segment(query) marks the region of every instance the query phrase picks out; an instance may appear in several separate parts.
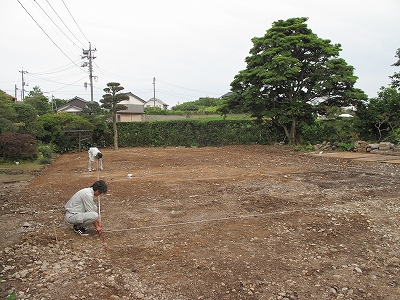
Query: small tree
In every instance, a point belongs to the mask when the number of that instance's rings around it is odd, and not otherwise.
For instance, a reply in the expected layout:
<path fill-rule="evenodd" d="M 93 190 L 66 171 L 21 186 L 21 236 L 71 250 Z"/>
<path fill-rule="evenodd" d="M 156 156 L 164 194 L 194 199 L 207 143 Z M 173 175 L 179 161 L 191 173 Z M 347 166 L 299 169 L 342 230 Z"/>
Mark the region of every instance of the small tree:
<path fill-rule="evenodd" d="M 38 115 L 42 115 L 46 113 L 52 112 L 52 108 L 50 103 L 47 97 L 45 97 L 39 86 L 35 86 L 32 91 L 29 92 L 28 96 L 24 98 L 24 103 L 32 105 L 36 110 L 38 114 Z"/>
<path fill-rule="evenodd" d="M 400 93 L 394 88 L 384 88 L 383 86 L 378 94 L 378 97 L 370 99 L 368 103 L 361 103 L 356 112 L 359 117 L 359 123 L 360 131 L 368 138 L 374 139 L 378 142 L 390 140 L 394 140 L 393 135 L 398 135 L 394 132 L 400 127 Z"/>
<path fill-rule="evenodd" d="M 127 107 L 118 103 L 122 101 L 129 99 L 129 95 L 118 93 L 124 89 L 119 83 L 115 82 L 111 82 L 107 84 L 107 88 L 103 89 L 106 93 L 100 101 L 102 104 L 101 106 L 106 109 L 108 109 L 112 112 L 113 128 L 114 146 L 114 150 L 118 150 L 118 137 L 117 124 L 116 126 L 117 121 L 116 119 L 117 111 L 122 110 L 126 110 Z"/>
<path fill-rule="evenodd" d="M 99 103 L 95 101 L 91 101 L 87 103 L 87 107 L 83 109 L 79 115 L 87 120 L 94 125 L 92 136 L 91 144 L 94 144 L 98 146 L 105 146 L 106 142 L 105 141 L 110 137 L 112 133 L 107 120 L 111 118 L 111 112 L 100 107 Z"/>
<path fill-rule="evenodd" d="M 13 102 L 12 100 L 4 91 L 0 90 L 0 133 L 10 131 L 16 131 L 17 127 L 14 121 L 17 116 L 17 114 L 13 106 Z"/>
<path fill-rule="evenodd" d="M 31 134 L 35 136 L 38 134 L 38 130 L 39 130 L 38 126 L 37 117 L 37 112 L 35 108 L 28 104 L 22 103 L 16 103 L 13 105 L 18 117 L 15 118 L 16 125 L 18 125 L 18 132 L 20 133 L 24 133 Z"/>

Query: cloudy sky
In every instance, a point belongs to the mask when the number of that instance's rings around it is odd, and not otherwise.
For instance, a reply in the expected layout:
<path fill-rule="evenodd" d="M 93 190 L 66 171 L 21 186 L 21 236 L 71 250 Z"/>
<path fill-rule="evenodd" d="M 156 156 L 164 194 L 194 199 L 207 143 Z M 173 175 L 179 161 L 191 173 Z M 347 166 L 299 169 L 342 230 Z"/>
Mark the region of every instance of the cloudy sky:
<path fill-rule="evenodd" d="M 88 68 L 82 68 L 82 50 L 95 49 L 93 53 L 94 100 L 98 101 L 104 94 L 103 90 L 108 82 L 118 82 L 125 88 L 123 92 L 131 92 L 147 101 L 155 95 L 171 107 L 180 103 L 197 100 L 201 97 L 219 97 L 229 91 L 234 76 L 245 67 L 244 60 L 252 46 L 251 38 L 263 36 L 274 21 L 297 17 L 308 17 L 308 26 L 319 37 L 342 45 L 341 57 L 350 65 L 355 66 L 355 75 L 359 77 L 356 86 L 366 92 L 369 97 L 375 97 L 381 86 L 387 86 L 390 81 L 388 77 L 399 70 L 391 65 L 396 61 L 395 54 L 400 45 L 400 35 L 399 0 L 253 0 L 243 1 L 221 0 L 84 0 L 1 0 L 0 7 L 2 12 L 0 70 L 0 89 L 14 96 L 17 87 L 17 99 L 21 98 L 22 70 L 27 85 L 25 95 L 35 86 L 39 86 L 46 95 L 68 100 L 76 96 L 90 100 L 90 88 L 85 89 L 84 84 L 89 81 Z"/>

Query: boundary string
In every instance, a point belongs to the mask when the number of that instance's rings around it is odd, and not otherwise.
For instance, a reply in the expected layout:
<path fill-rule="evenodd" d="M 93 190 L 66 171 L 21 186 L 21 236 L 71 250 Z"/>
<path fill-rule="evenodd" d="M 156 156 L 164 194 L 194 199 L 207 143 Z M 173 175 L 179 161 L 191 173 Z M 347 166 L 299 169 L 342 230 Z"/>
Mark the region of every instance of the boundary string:
<path fill-rule="evenodd" d="M 310 208 L 294 210 L 289 210 L 277 212 L 272 212 L 260 214 L 233 216 L 218 218 L 209 219 L 192 221 L 165 224 L 146 226 L 130 228 L 120 229 L 103 230 L 103 232 L 113 233 L 114 232 L 133 231 L 150 229 L 166 227 L 170 227 L 177 226 L 194 224 L 212 222 L 228 220 L 237 219 L 241 219 L 259 217 L 271 215 L 285 214 L 289 214 L 291 213 L 309 211 L 326 209 L 328 206 L 322 206 L 324 207 Z"/>

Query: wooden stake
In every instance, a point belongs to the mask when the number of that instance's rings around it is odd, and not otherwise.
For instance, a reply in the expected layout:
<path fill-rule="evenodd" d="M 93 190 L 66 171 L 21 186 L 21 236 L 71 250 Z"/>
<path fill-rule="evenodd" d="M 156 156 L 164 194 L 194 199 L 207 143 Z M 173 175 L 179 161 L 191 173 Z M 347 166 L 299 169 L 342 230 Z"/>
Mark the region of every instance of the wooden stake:
<path fill-rule="evenodd" d="M 56 241 L 57 243 L 58 241 L 58 240 L 56 232 L 55 224 L 53 222 L 53 228 Z"/>

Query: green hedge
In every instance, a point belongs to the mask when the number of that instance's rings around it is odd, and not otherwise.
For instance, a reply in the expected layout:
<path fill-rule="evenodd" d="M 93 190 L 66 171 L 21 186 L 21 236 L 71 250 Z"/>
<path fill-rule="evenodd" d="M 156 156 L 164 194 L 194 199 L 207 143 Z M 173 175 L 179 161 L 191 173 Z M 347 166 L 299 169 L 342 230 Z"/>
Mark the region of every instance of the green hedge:
<path fill-rule="evenodd" d="M 209 146 L 217 146 L 247 144 L 268 144 L 274 142 L 284 140 L 284 133 L 279 131 L 275 127 L 268 123 L 258 124 L 251 120 L 220 120 L 206 121 L 199 119 L 195 120 L 186 120 L 164 121 L 145 122 L 117 123 L 118 129 L 118 143 L 120 147 L 149 147 L 172 146 L 200 147 Z M 106 142 L 109 146 L 113 145 L 112 137 L 108 137 Z"/>

